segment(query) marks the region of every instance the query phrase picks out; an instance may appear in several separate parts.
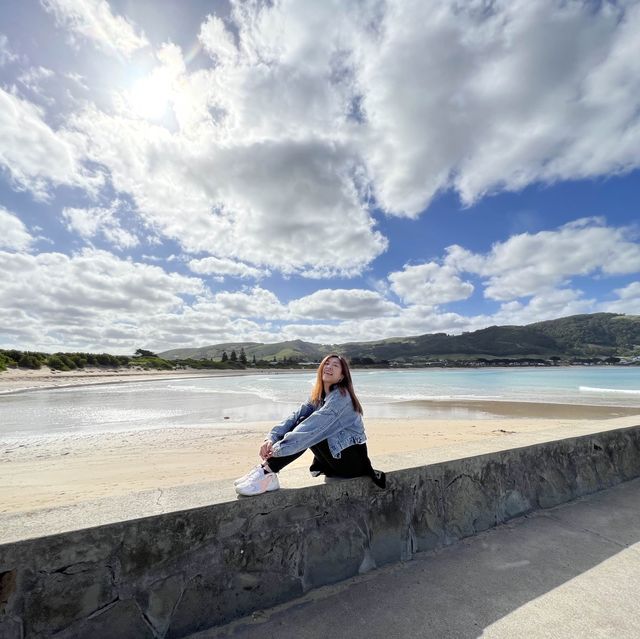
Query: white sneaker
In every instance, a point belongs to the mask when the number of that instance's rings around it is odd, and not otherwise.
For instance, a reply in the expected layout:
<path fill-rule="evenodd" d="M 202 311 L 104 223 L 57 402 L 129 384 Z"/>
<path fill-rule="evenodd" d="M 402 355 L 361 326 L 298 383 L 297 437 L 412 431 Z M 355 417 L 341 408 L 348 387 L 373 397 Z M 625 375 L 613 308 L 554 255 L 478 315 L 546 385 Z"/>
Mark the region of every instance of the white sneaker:
<path fill-rule="evenodd" d="M 263 470 L 261 465 L 257 465 L 244 475 L 234 481 L 234 486 L 236 486 L 247 481 L 251 479 L 255 476 L 259 476 L 263 474 Z"/>
<path fill-rule="evenodd" d="M 272 472 L 267 474 L 263 472 L 262 475 L 254 476 L 246 481 L 235 486 L 235 490 L 238 495 L 249 496 L 261 494 L 267 492 L 278 490 L 280 488 L 277 474 Z"/>

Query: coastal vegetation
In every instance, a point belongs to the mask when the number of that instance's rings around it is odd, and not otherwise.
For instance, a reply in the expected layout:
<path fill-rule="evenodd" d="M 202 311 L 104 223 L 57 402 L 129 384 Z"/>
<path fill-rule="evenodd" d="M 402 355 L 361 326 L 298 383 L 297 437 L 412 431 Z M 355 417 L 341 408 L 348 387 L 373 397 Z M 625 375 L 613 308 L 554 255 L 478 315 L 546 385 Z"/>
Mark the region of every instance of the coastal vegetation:
<path fill-rule="evenodd" d="M 439 366 L 448 367 L 525 366 L 640 364 L 640 317 L 605 313 L 580 315 L 521 326 L 494 326 L 460 335 L 449 335 L 442 333 L 336 345 L 324 345 L 296 340 L 272 344 L 252 342 L 225 343 L 199 348 L 170 350 L 158 354 L 140 347 L 132 356 L 75 352 L 59 352 L 51 354 L 41 352 L 0 349 L 0 371 L 10 368 L 38 369 L 46 365 L 53 370 L 68 371 L 90 367 L 151 370 L 277 368 L 295 368 L 314 367 L 327 352 L 334 351 L 347 356 L 355 367 Z"/>
<path fill-rule="evenodd" d="M 296 367 L 297 362 L 289 360 L 271 361 L 253 359 L 249 365 L 246 355 L 222 360 L 183 358 L 170 361 L 152 353 L 134 356 L 86 353 L 78 352 L 69 353 L 59 352 L 52 354 L 40 352 L 0 349 L 0 372 L 12 368 L 20 368 L 38 370 L 44 367 L 59 371 L 69 371 L 88 368 L 117 369 L 167 370 L 168 371 L 186 369 L 207 370 L 244 369 L 248 366 L 260 368 L 285 368 Z"/>

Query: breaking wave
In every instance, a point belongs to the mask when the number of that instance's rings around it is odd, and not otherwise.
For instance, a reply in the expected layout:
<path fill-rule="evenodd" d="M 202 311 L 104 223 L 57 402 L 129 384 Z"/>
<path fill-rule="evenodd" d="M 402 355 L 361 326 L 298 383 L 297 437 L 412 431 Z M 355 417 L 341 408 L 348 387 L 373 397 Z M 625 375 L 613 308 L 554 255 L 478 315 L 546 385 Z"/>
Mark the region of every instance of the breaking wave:
<path fill-rule="evenodd" d="M 597 392 L 602 393 L 623 394 L 640 395 L 640 390 L 626 389 L 620 389 L 604 388 L 584 386 L 579 386 L 579 392 Z"/>

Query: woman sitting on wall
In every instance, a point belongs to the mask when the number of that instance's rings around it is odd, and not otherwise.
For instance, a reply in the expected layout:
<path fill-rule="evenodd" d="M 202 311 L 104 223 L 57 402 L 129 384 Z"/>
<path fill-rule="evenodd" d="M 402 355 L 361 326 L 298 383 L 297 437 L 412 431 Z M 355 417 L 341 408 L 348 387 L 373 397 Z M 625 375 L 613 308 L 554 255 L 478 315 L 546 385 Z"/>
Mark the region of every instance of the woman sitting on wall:
<path fill-rule="evenodd" d="M 355 394 L 347 361 L 339 355 L 329 354 L 322 361 L 317 370 L 316 381 L 309 400 L 289 417 L 273 428 L 260 448 L 259 455 L 264 461 L 235 482 L 236 492 L 240 495 L 255 495 L 279 489 L 278 472 L 310 448 L 314 455 L 314 459 L 310 469 L 312 476 L 323 474 L 327 477 L 350 478 L 368 475 L 379 486 L 384 488 L 386 481 L 385 474 L 372 468 L 368 455 L 361 406 Z"/>

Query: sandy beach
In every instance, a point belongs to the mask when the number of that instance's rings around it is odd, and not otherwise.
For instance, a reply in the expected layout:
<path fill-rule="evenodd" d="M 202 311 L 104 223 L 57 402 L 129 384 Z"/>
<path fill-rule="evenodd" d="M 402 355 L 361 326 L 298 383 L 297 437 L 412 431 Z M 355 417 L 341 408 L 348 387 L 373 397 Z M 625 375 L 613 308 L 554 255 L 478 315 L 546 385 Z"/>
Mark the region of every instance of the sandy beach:
<path fill-rule="evenodd" d="M 118 496 L 133 492 L 233 478 L 241 475 L 258 461 L 257 451 L 260 443 L 272 424 L 264 422 L 253 422 L 241 431 L 197 428 L 154 430 L 35 438 L 17 443 L 3 443 L 0 452 L 0 513 L 21 512 L 66 505 L 109 496 Z M 567 420 L 505 418 L 492 420 L 444 420 L 368 419 L 366 425 L 371 457 L 407 452 L 493 437 L 508 438 L 511 434 L 544 430 L 576 422 Z M 309 452 L 292 464 L 292 468 L 304 468 L 312 462 Z"/>
<path fill-rule="evenodd" d="M 258 461 L 257 450 L 265 434 L 272 426 L 272 422 L 251 422 L 243 424 L 241 429 L 231 424 L 222 428 L 177 428 L 123 432 L 71 434 L 0 441 L 0 514 L 23 513 L 65 506 L 107 497 L 120 496 L 151 489 L 159 489 L 236 478 Z M 489 410 L 496 415 L 490 419 L 423 419 L 417 418 L 365 419 L 371 459 L 386 455 L 407 453 L 489 438 L 507 438 L 514 434 L 536 432 L 582 423 L 598 424 L 614 419 L 628 426 L 640 423 L 640 409 L 534 404 L 511 402 L 483 402 L 480 407 L 473 405 L 467 408 Z M 11 371 L 0 374 L 0 392 L 19 392 L 27 389 L 89 384 L 176 378 L 192 375 L 203 376 L 202 372 L 161 373 L 141 371 L 137 373 L 110 371 L 80 373 L 52 373 L 48 371 Z M 312 459 L 309 452 L 292 464 L 292 468 L 306 468 Z M 244 371 L 217 371 L 206 375 L 248 374 Z"/>

